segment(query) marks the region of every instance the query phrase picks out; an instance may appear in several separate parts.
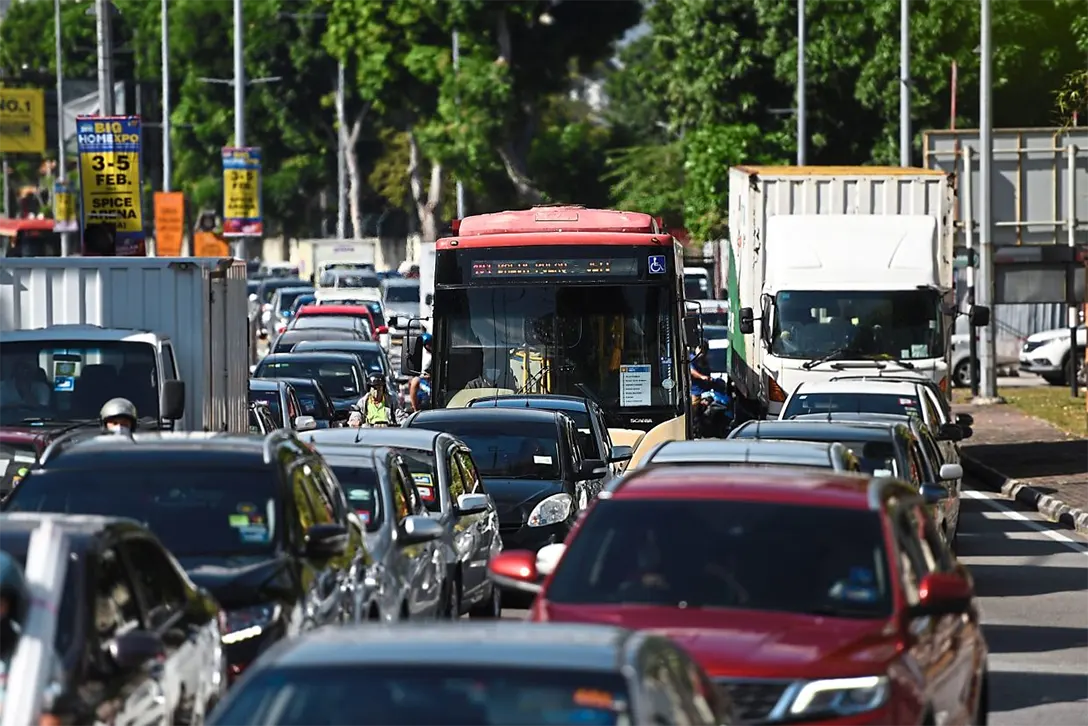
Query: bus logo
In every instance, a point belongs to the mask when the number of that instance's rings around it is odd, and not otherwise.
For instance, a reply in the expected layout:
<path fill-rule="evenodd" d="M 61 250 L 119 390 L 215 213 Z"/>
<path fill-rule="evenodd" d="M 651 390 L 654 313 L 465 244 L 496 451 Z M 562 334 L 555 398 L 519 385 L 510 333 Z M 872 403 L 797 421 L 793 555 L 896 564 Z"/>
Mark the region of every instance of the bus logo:
<path fill-rule="evenodd" d="M 648 270 L 650 274 L 664 274 L 666 271 L 666 257 L 663 255 L 652 255 L 648 257 Z"/>

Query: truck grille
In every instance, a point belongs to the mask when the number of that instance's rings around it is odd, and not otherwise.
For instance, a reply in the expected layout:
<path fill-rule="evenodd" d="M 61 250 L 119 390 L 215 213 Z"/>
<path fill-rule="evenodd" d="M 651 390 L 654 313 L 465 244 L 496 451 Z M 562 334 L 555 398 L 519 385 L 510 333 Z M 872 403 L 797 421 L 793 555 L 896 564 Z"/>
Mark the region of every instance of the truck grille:
<path fill-rule="evenodd" d="M 738 680 L 723 679 L 715 681 L 721 695 L 731 700 L 738 723 L 747 724 L 757 724 L 766 722 L 791 684 L 791 681 L 757 680 Z"/>

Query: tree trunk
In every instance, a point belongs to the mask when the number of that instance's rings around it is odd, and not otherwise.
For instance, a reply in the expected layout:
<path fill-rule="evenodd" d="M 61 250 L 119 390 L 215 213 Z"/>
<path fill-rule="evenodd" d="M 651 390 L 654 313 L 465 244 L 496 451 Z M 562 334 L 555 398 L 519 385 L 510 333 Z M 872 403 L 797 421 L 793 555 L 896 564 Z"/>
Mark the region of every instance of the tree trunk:
<path fill-rule="evenodd" d="M 356 148 L 364 120 L 369 109 L 369 105 L 357 115 L 350 129 L 341 128 L 339 132 L 344 150 L 348 180 L 348 189 L 347 193 L 349 205 L 352 229 L 351 238 L 357 238 L 363 235 L 363 223 L 361 205 L 361 183 Z"/>
<path fill-rule="evenodd" d="M 535 134 L 536 109 L 530 104 L 524 104 L 521 110 L 525 115 L 519 138 L 515 139 L 514 125 L 510 124 L 506 132 L 506 138 L 497 150 L 506 172 L 515 189 L 519 199 L 523 204 L 530 205 L 540 204 L 543 200 L 543 195 L 529 174 L 527 161 L 529 150 Z M 506 12 L 499 12 L 497 20 L 497 41 L 500 61 L 509 68 L 513 67 L 511 35 Z"/>
<path fill-rule="evenodd" d="M 440 163 L 432 162 L 430 166 L 430 177 L 425 196 L 423 180 L 422 155 L 414 132 L 408 131 L 409 159 L 408 172 L 411 195 L 420 221 L 421 228 L 420 233 L 424 242 L 435 242 L 438 236 L 438 226 L 437 215 L 440 206 L 443 187 L 443 169 Z"/>

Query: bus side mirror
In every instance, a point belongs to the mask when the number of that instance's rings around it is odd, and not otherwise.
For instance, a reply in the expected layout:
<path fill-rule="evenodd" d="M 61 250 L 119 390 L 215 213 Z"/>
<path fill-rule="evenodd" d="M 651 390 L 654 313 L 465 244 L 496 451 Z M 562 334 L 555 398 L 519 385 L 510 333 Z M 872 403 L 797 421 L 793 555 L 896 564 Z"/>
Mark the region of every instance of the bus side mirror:
<path fill-rule="evenodd" d="M 687 314 L 684 318 L 685 333 L 687 341 L 688 347 L 695 347 L 702 344 L 701 320 L 698 314 Z"/>
<path fill-rule="evenodd" d="M 973 305 L 969 313 L 969 322 L 972 327 L 984 327 L 990 324 L 990 308 L 986 306 Z"/>
<path fill-rule="evenodd" d="M 406 332 L 401 349 L 401 369 L 404 374 L 415 376 L 419 374 L 422 369 L 422 347 L 419 335 Z"/>
<path fill-rule="evenodd" d="M 750 307 L 744 307 L 739 309 L 739 329 L 741 333 L 746 335 L 754 333 L 754 310 Z"/>

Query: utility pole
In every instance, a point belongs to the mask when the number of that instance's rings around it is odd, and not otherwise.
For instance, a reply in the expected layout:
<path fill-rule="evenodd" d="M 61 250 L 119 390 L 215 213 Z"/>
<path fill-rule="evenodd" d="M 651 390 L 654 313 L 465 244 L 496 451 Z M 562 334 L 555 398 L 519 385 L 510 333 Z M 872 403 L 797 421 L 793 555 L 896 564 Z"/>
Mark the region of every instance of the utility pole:
<path fill-rule="evenodd" d="M 911 100 L 911 62 L 910 39 L 910 0 L 900 0 L 901 8 L 900 51 L 900 166 L 909 168 L 912 164 Z"/>
<path fill-rule="evenodd" d="M 168 0 L 161 0 L 161 36 L 162 110 L 163 157 L 162 162 L 162 188 L 165 193 L 171 191 L 172 163 L 170 107 L 169 42 Z"/>
<path fill-rule="evenodd" d="M 54 0 L 55 46 L 57 124 L 58 145 L 57 172 L 57 180 L 64 185 L 67 181 L 64 111 L 63 76 L 61 6 L 60 0 Z M 72 255 L 72 236 L 70 232 L 66 231 L 61 233 L 61 253 L 64 258 Z"/>
<path fill-rule="evenodd" d="M 462 182 L 459 178 L 456 183 L 456 195 L 457 215 L 458 219 L 463 219 L 465 215 L 464 190 Z M 456 77 L 459 67 L 459 33 L 455 29 L 452 34 L 452 44 L 453 66 Z M 459 106 L 459 95 L 456 101 Z"/>
<path fill-rule="evenodd" d="M 345 104 L 345 68 L 343 62 L 339 62 L 337 67 L 336 104 L 338 150 L 337 165 L 337 221 L 336 234 L 338 239 L 345 239 L 348 213 L 347 206 L 346 160 L 347 149 L 345 141 L 347 136 Z M 356 237 L 359 233 L 357 229 L 354 233 Z"/>
<path fill-rule="evenodd" d="M 797 96 L 796 107 L 797 165 L 803 167 L 806 163 L 806 154 L 807 142 L 805 88 L 806 84 L 805 71 L 806 16 L 805 6 L 805 0 L 798 0 L 797 5 L 798 20 L 797 43 Z"/>
<path fill-rule="evenodd" d="M 99 108 L 99 116 L 112 116 L 114 112 L 112 53 L 112 8 L 109 0 L 95 0 L 97 43 L 97 57 Z"/>
<path fill-rule="evenodd" d="M 234 30 L 233 43 L 234 65 L 234 127 L 234 147 L 245 147 L 245 126 L 244 105 L 246 84 L 244 62 L 244 42 L 243 9 L 242 0 L 233 0 L 233 10 Z"/>
<path fill-rule="evenodd" d="M 992 86 L 992 57 L 991 0 L 981 0 L 980 89 L 980 160 L 979 266 L 976 295 L 978 304 L 993 309 L 994 289 L 994 257 L 992 237 Z M 992 322 L 980 330 L 979 352 L 980 380 L 980 393 L 979 402 L 992 402 L 997 400 L 994 335 Z"/>

